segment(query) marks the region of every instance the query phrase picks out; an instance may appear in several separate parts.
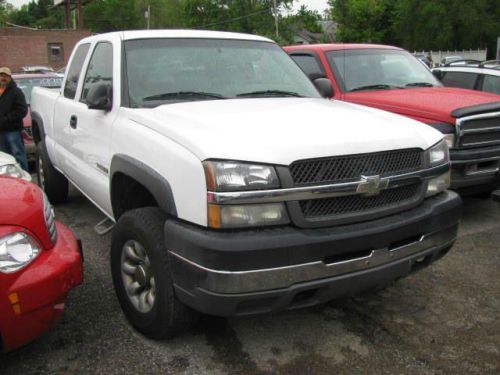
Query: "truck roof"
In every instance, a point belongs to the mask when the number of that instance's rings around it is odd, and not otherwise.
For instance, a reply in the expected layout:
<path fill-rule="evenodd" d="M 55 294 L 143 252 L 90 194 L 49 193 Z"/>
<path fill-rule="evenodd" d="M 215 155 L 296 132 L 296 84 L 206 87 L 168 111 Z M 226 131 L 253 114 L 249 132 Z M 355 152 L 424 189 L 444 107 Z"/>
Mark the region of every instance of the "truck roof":
<path fill-rule="evenodd" d="M 327 44 L 320 44 L 298 45 L 284 47 L 285 50 L 317 50 L 328 51 L 339 50 L 362 49 L 386 49 L 403 50 L 397 47 L 385 45 L 373 44 L 364 44 L 350 43 L 346 44 L 342 43 L 331 43 Z"/>
<path fill-rule="evenodd" d="M 267 38 L 249 34 L 215 31 L 198 30 L 178 29 L 163 29 L 161 30 L 139 30 L 123 31 L 99 34 L 99 38 L 106 35 L 119 35 L 122 40 L 128 40 L 152 38 L 192 38 L 223 39 L 246 40 L 256 41 L 273 42 L 273 41 Z M 94 40 L 95 36 L 91 36 L 81 40 L 82 42 Z"/>

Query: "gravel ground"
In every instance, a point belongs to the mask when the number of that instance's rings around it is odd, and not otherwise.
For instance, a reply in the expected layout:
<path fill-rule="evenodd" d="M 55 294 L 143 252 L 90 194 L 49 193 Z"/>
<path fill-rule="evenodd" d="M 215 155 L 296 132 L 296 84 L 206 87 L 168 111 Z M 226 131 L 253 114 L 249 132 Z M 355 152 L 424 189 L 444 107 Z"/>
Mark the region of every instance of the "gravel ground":
<path fill-rule="evenodd" d="M 92 227 L 102 219 L 102 214 L 77 192 L 72 191 L 70 203 L 55 208 L 58 218 L 72 228 L 83 240 L 85 257 L 85 283 L 70 293 L 63 319 L 49 332 L 35 342 L 15 352 L 0 356 L 0 374 L 119 374 L 123 373 L 146 374 L 365 374 L 500 374 L 500 204 L 486 198 L 467 198 L 464 202 L 464 213 L 458 240 L 453 249 L 440 261 L 425 269 L 382 290 L 304 310 L 254 317 L 226 319 L 204 316 L 193 330 L 171 341 L 156 342 L 147 339 L 134 331 L 123 316 L 113 290 L 109 266 L 110 236 L 98 237 Z"/>

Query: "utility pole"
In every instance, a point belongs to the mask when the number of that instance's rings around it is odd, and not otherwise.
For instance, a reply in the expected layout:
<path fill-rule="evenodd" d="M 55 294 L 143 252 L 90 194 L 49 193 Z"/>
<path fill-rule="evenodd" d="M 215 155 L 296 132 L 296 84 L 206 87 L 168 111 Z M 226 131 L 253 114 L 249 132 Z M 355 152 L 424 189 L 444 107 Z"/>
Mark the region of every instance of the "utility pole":
<path fill-rule="evenodd" d="M 147 21 L 147 29 L 150 29 L 151 8 L 149 4 L 145 13 L 145 17 Z"/>
<path fill-rule="evenodd" d="M 276 0 L 273 0 L 274 13 L 275 23 L 275 28 L 276 36 L 278 39 L 279 35 L 279 31 L 278 18 L 278 14 Z"/>

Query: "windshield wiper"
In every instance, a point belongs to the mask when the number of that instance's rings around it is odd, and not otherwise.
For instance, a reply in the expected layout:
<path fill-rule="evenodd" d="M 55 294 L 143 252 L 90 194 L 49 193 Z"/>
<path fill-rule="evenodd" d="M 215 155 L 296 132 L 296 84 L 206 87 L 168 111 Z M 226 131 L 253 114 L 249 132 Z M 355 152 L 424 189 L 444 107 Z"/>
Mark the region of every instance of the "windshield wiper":
<path fill-rule="evenodd" d="M 206 92 L 186 91 L 180 91 L 178 92 L 170 92 L 149 96 L 142 99 L 143 101 L 164 100 L 173 98 L 177 99 L 190 98 L 208 98 L 223 99 L 227 98 L 219 94 Z"/>
<path fill-rule="evenodd" d="M 303 96 L 295 92 L 286 91 L 282 90 L 264 90 L 260 91 L 257 91 L 238 94 L 235 96 L 240 97 L 262 96 L 271 96 L 275 97 L 275 96 L 279 97 L 282 96 L 303 97 Z"/>
<path fill-rule="evenodd" d="M 367 85 L 354 88 L 348 91 L 350 92 L 366 90 L 387 89 L 402 89 L 402 87 L 393 85 L 385 84 L 375 84 L 371 85 Z"/>
<path fill-rule="evenodd" d="M 408 87 L 434 87 L 434 85 L 430 83 L 426 82 L 412 82 L 414 83 L 409 83 L 404 86 Z"/>

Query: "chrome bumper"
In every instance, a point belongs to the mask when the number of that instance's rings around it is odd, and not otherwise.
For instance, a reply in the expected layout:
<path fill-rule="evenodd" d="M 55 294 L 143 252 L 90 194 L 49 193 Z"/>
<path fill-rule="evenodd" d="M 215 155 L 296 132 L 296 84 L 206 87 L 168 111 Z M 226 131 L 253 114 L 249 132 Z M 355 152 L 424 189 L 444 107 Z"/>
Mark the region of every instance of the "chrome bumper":
<path fill-rule="evenodd" d="M 192 269 L 197 276 L 199 288 L 215 293 L 231 294 L 238 293 L 246 293 L 285 288 L 297 283 L 322 279 L 365 270 L 408 258 L 416 258 L 417 262 L 430 252 L 451 246 L 457 237 L 458 226 L 456 225 L 440 231 L 422 235 L 419 239 L 394 248 L 373 249 L 366 256 L 356 257 L 350 259 L 328 263 L 318 261 L 290 266 L 275 268 L 241 271 L 216 270 L 207 268 L 193 262 L 177 254 L 173 251 L 168 252 L 179 262 L 184 263 L 184 267 Z"/>

